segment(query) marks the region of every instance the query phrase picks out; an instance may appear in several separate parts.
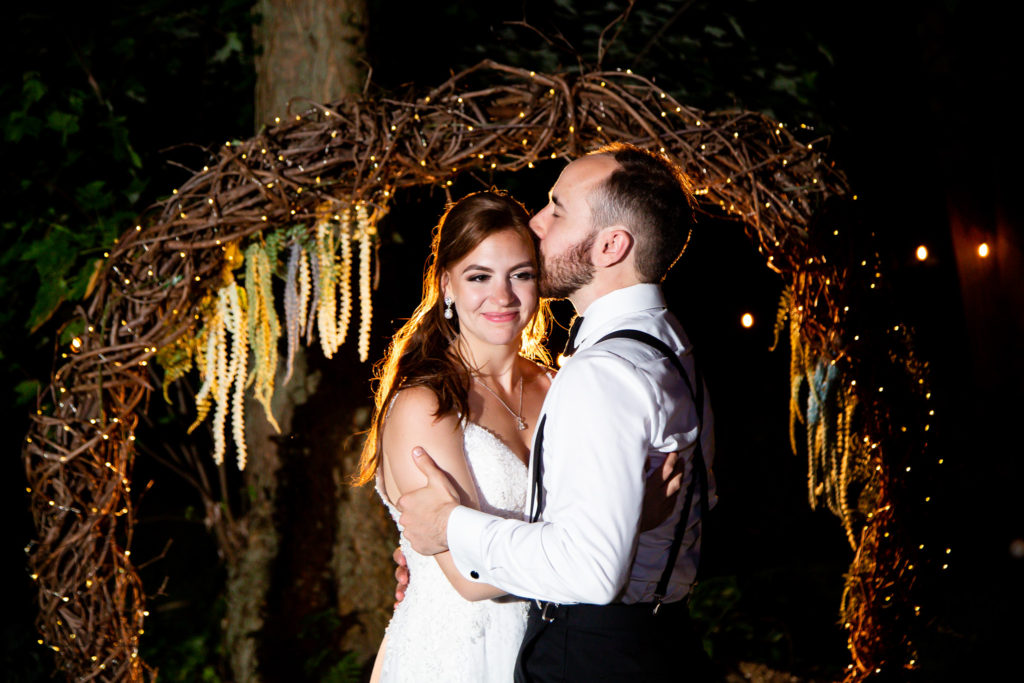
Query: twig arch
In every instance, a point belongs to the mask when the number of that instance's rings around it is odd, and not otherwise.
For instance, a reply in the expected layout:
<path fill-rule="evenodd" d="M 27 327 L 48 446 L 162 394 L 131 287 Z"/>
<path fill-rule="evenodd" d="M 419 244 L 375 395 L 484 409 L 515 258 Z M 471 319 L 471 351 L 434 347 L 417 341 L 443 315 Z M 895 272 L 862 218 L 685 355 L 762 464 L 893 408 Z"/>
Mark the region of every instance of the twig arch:
<path fill-rule="evenodd" d="M 345 210 L 366 212 L 360 239 L 372 243 L 375 225 L 400 189 L 414 185 L 449 184 L 454 176 L 474 170 L 514 171 L 529 168 L 542 159 L 573 157 L 606 142 L 623 140 L 663 152 L 678 161 L 693 180 L 701 210 L 736 220 L 787 286 L 777 332 L 788 327 L 792 350 L 792 423 L 806 424 L 812 504 L 826 503 L 841 519 L 855 554 L 843 603 L 853 659 L 848 680 L 861 680 L 883 664 L 910 651 L 905 639 L 894 645 L 879 635 L 895 631 L 898 618 L 882 610 L 882 596 L 909 584 L 898 540 L 881 540 L 896 530 L 890 472 L 921 448 L 921 440 L 893 440 L 887 401 L 918 393 L 923 370 L 904 344 L 908 330 L 890 340 L 884 361 L 893 382 L 883 398 L 863 378 L 877 379 L 876 359 L 855 343 L 846 312 L 857 270 L 826 245 L 833 231 L 816 216 L 827 200 L 851 195 L 844 175 L 827 162 L 822 149 L 826 141 L 749 111 L 706 112 L 685 106 L 644 77 L 625 71 L 546 75 L 486 61 L 455 76 L 424 95 L 407 99 L 369 98 L 314 105 L 247 140 L 225 142 L 209 161 L 117 241 L 107 258 L 95 289 L 75 318 L 82 330 L 60 357 L 25 443 L 24 456 L 37 537 L 28 550 L 30 570 L 38 585 L 42 642 L 56 651 L 59 667 L 77 680 L 142 680 L 147 670 L 137 651 L 145 616 L 145 592 L 129 554 L 134 521 L 131 484 L 137 412 L 154 389 L 145 366 L 166 351 L 195 338 L 200 321 L 208 322 L 215 293 L 230 286 L 244 250 L 279 228 L 271 258 L 287 247 L 330 236 L 331 268 L 349 227 L 339 216 Z"/>

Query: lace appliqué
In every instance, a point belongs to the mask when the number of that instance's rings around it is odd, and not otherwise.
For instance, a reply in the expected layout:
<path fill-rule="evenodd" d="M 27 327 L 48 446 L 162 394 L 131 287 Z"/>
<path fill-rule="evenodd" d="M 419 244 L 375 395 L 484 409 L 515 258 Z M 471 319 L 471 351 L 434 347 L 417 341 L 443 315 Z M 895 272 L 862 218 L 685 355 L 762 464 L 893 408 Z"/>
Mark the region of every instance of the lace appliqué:
<path fill-rule="evenodd" d="M 525 627 L 528 604 L 523 600 L 505 598 L 472 602 L 464 600 L 450 584 L 433 558 L 420 555 L 411 548 L 398 524 L 399 512 L 388 502 L 378 478 L 377 490 L 400 530 L 400 544 L 409 566 L 412 579 L 405 598 L 396 609 L 387 631 L 388 642 L 381 677 L 384 683 L 447 681 L 455 683 L 506 683 L 512 681 L 514 664 Z M 467 421 L 463 434 L 464 449 L 477 490 L 482 511 L 506 518 L 523 519 L 528 486 L 527 468 L 497 436 L 482 426 Z"/>

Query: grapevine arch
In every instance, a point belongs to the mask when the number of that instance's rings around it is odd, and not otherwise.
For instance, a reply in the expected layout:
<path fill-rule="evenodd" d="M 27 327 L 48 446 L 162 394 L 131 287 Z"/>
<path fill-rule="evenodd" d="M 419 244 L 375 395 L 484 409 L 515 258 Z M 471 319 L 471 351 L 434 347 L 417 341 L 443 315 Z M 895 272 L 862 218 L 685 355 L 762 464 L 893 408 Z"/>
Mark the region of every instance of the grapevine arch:
<path fill-rule="evenodd" d="M 910 581 L 895 522 L 892 471 L 922 447 L 919 433 L 893 435 L 891 407 L 921 392 L 923 368 L 908 349 L 906 328 L 881 347 L 858 346 L 848 312 L 851 299 L 867 285 L 840 246 L 844 241 L 820 215 L 823 204 L 850 194 L 846 179 L 823 156 L 823 141 L 751 111 L 704 112 L 681 104 L 646 78 L 628 71 L 543 74 L 485 61 L 409 99 L 367 98 L 311 106 L 245 141 L 228 141 L 192 176 L 120 238 L 107 256 L 95 290 L 75 318 L 81 330 L 64 351 L 26 437 L 24 457 L 37 536 L 28 549 L 29 568 L 38 586 L 41 641 L 56 651 L 60 668 L 79 680 L 142 680 L 147 669 L 137 653 L 146 613 L 146 596 L 129 554 L 134 521 L 131 488 L 137 418 L 152 390 L 146 364 L 160 360 L 169 383 L 195 365 L 202 379 L 200 417 L 212 408 L 217 457 L 227 452 L 226 424 L 231 417 L 239 467 L 245 457 L 239 410 L 251 355 L 251 379 L 258 399 L 269 407 L 281 322 L 269 283 L 275 270 L 285 277 L 284 330 L 290 351 L 315 331 L 328 357 L 343 343 L 358 298 L 359 352 L 365 357 L 375 227 L 398 190 L 415 185 L 448 185 L 456 175 L 477 170 L 518 171 L 549 158 L 573 157 L 608 141 L 625 140 L 676 158 L 693 180 L 701 210 L 740 223 L 765 260 L 786 282 L 777 331 L 788 331 L 792 362 L 791 425 L 795 448 L 800 423 L 806 435 L 811 505 L 825 504 L 839 517 L 855 554 L 842 604 L 853 659 L 848 680 L 860 680 L 883 665 L 905 666 L 909 643 L 894 647 L 885 634 L 901 631 L 899 611 L 882 609 L 883 596 L 906 589 Z M 884 397 L 872 389 L 883 379 L 890 387 Z"/>

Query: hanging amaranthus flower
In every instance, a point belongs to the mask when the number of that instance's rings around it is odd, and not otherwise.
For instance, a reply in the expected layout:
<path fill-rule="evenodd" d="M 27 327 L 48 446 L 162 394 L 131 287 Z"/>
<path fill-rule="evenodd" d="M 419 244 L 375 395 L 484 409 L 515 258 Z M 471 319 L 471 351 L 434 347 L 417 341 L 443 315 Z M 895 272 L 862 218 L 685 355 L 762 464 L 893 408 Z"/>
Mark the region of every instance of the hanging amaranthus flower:
<path fill-rule="evenodd" d="M 168 393 L 170 385 L 190 372 L 193 367 L 193 358 L 197 340 L 191 330 L 158 351 L 156 359 L 164 371 L 162 386 L 163 395 L 166 402 L 172 403 Z"/>
<path fill-rule="evenodd" d="M 277 341 L 280 334 L 280 327 L 274 305 L 271 276 L 271 268 L 267 251 L 259 243 L 253 243 L 246 251 L 246 292 L 248 303 L 248 330 L 253 352 L 253 370 L 248 382 L 253 385 L 255 398 L 264 408 L 267 419 L 277 432 L 281 431 L 272 413 L 271 401 L 274 390 L 278 355 L 277 350 Z"/>
<path fill-rule="evenodd" d="M 318 264 L 319 285 L 318 292 L 317 321 L 321 345 L 325 357 L 331 358 L 339 345 L 337 341 L 335 244 L 333 228 L 328 205 L 321 205 L 317 212 L 316 237 L 316 256 Z"/>
<path fill-rule="evenodd" d="M 201 386 L 195 397 L 197 416 L 186 432 L 191 433 L 207 418 L 212 402 L 212 396 L 215 392 L 217 379 L 216 367 L 217 349 L 219 330 L 222 326 L 223 322 L 217 301 L 213 299 L 210 303 L 200 306 L 200 310 L 206 311 L 203 321 L 203 328 L 196 338 L 196 364 L 200 373 Z"/>
<path fill-rule="evenodd" d="M 372 309 L 371 288 L 371 273 L 372 239 L 375 229 L 370 222 L 364 203 L 360 202 L 356 208 L 360 257 L 359 271 L 360 299 L 360 325 L 358 343 L 358 350 L 360 361 L 364 362 L 368 359 L 369 351 Z"/>
<path fill-rule="evenodd" d="M 309 310 L 311 295 L 310 263 L 308 254 L 304 248 L 300 246 L 299 253 L 298 284 L 298 320 L 300 331 L 306 324 Z"/>
<path fill-rule="evenodd" d="M 352 291 L 351 287 L 352 267 L 352 247 L 351 243 L 353 232 L 351 210 L 347 207 L 342 211 L 339 238 L 341 259 L 338 277 L 338 286 L 340 298 L 339 305 L 339 314 L 337 326 L 338 344 L 344 343 L 350 325 L 352 306 Z M 357 208 L 357 217 L 360 208 Z"/>
<path fill-rule="evenodd" d="M 244 410 L 244 393 L 248 359 L 248 346 L 247 303 L 244 289 L 232 283 L 220 290 L 227 293 L 228 315 L 226 327 L 232 335 L 232 346 L 228 377 L 234 388 L 231 407 L 232 419 L 232 434 L 236 449 L 236 461 L 239 470 L 243 470 L 246 464 L 247 452 L 245 437 Z"/>
<path fill-rule="evenodd" d="M 849 501 L 849 490 L 853 475 L 857 470 L 855 460 L 861 458 L 851 425 L 858 404 L 855 390 L 851 387 L 844 392 L 843 399 L 843 408 L 839 415 L 839 425 L 837 441 L 840 452 L 840 478 L 838 490 L 839 507 L 842 512 L 841 518 L 846 535 L 852 549 L 857 550 L 857 540 L 854 525 L 854 515 L 857 511 L 855 507 L 857 501 Z"/>
<path fill-rule="evenodd" d="M 297 239 L 290 247 L 285 279 L 284 302 L 286 335 L 287 343 L 286 372 L 282 384 L 287 384 L 293 373 L 294 358 L 299 341 L 300 322 L 299 269 L 300 255 L 304 252 Z"/>
<path fill-rule="evenodd" d="M 214 461 L 218 466 L 223 464 L 225 449 L 225 433 L 226 419 L 229 406 L 229 393 L 230 381 L 226 337 L 226 326 L 228 314 L 227 298 L 223 289 L 218 293 L 217 306 L 218 323 L 214 329 L 215 342 L 214 349 L 214 372 L 215 408 L 213 421 Z"/>

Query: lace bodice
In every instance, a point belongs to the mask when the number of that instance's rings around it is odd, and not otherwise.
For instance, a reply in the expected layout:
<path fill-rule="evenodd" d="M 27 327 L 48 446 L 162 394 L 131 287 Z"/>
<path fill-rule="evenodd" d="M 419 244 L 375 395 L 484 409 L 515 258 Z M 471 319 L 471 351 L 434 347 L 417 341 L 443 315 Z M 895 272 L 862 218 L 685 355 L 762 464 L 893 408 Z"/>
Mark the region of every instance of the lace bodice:
<path fill-rule="evenodd" d="M 465 601 L 453 588 L 433 558 L 416 553 L 408 543 L 399 524 L 401 546 L 412 576 L 405 598 L 396 609 L 387 631 L 387 643 L 381 678 L 383 683 L 399 682 L 448 681 L 455 683 L 492 683 L 512 681 L 514 664 L 526 622 L 527 602 L 510 597 L 474 602 Z M 480 425 L 467 421 L 463 435 L 464 451 L 476 486 L 482 511 L 507 518 L 524 518 L 528 486 L 527 468 L 499 437 Z M 400 512 L 388 501 L 379 478 L 377 489 L 397 526 Z"/>

